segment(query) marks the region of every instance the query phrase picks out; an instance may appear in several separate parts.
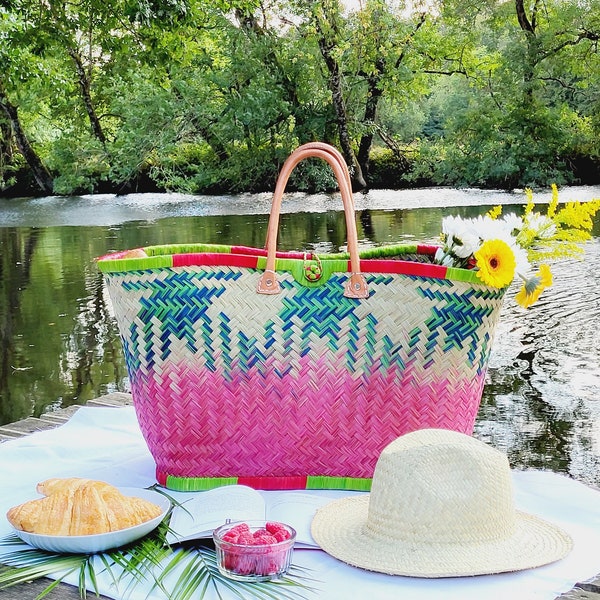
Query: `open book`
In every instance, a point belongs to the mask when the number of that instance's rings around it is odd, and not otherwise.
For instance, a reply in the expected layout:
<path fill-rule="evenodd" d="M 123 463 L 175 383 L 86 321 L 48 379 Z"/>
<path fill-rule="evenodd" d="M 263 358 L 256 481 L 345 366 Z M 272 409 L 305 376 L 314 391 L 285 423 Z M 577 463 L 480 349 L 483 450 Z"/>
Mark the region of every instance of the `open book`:
<path fill-rule="evenodd" d="M 264 495 L 250 487 L 239 485 L 228 485 L 207 491 L 197 493 L 191 498 L 174 507 L 170 522 L 170 531 L 167 535 L 167 542 L 171 544 L 197 539 L 211 538 L 213 530 L 228 520 L 235 521 L 266 520 L 283 522 L 292 526 L 297 531 L 296 548 L 319 548 L 310 533 L 312 519 L 317 509 L 331 501 L 330 497 L 313 495 L 301 492 L 270 492 Z"/>

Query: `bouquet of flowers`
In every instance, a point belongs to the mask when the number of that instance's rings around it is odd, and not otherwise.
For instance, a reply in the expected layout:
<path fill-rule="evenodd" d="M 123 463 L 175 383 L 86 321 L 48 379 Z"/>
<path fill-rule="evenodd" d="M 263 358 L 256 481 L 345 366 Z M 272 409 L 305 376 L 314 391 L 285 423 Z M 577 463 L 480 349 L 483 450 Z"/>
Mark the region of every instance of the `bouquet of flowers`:
<path fill-rule="evenodd" d="M 522 281 L 522 286 L 514 299 L 523 307 L 527 308 L 537 301 L 544 289 L 552 285 L 552 271 L 546 261 L 583 254 L 582 243 L 591 237 L 592 219 L 600 208 L 600 200 L 585 202 L 570 202 L 559 207 L 557 186 L 553 185 L 551 202 L 547 206 L 546 215 L 535 211 L 532 190 L 526 190 L 527 202 L 522 217 L 512 213 L 502 215 L 502 206 L 495 207 L 484 216 L 473 219 L 466 219 L 450 216 L 444 219 L 442 225 L 442 244 L 435 256 L 435 262 L 450 267 L 475 269 L 480 280 L 491 287 L 505 288 L 516 278 Z M 540 263 L 536 271 L 532 265 Z"/>

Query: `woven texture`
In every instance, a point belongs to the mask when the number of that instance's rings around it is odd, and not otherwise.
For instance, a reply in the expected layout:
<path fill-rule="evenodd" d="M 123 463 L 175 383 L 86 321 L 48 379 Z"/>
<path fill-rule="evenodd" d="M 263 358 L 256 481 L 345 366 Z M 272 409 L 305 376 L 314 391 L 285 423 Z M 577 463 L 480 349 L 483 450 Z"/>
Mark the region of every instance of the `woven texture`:
<path fill-rule="evenodd" d="M 121 334 L 134 402 L 141 428 L 157 466 L 157 481 L 175 489 L 201 489 L 228 482 L 247 483 L 261 488 L 336 487 L 366 489 L 381 450 L 400 434 L 431 426 L 471 434 L 479 406 L 489 354 L 504 291 L 463 281 L 390 273 L 364 273 L 371 294 L 365 299 L 345 298 L 341 292 L 348 273 L 333 273 L 321 287 L 302 286 L 288 272 L 277 272 L 281 293 L 271 296 L 254 293 L 260 270 L 221 265 L 166 268 L 104 273 Z"/>
<path fill-rule="evenodd" d="M 543 565 L 564 558 L 573 547 L 572 538 L 558 527 L 539 518 L 516 510 L 508 456 L 472 437 L 441 429 L 424 429 L 403 436 L 393 441 L 382 451 L 375 469 L 371 493 L 334 500 L 317 511 L 311 525 L 312 535 L 321 548 L 335 557 L 357 567 L 397 575 L 423 577 L 448 577 L 480 575 L 526 569 Z"/>

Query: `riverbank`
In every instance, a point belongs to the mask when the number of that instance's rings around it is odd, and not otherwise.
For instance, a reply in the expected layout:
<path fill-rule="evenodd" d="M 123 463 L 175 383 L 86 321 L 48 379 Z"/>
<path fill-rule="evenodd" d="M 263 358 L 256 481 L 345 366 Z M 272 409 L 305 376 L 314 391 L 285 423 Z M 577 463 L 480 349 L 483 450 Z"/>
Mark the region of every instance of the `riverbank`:
<path fill-rule="evenodd" d="M 29 418 L 0 427 L 0 443 L 32 434 L 36 432 L 58 427 L 67 422 L 81 406 L 72 406 L 43 414 L 38 418 Z M 578 583 L 568 592 L 558 596 L 556 600 L 600 600 L 600 575 L 589 581 Z M 42 579 L 31 583 L 19 585 L 2 591 L 2 597 L 8 600 L 36 600 L 50 582 Z M 130 394 L 117 392 L 102 396 L 88 402 L 85 406 L 92 407 L 119 407 L 131 405 L 132 399 Z M 79 600 L 79 594 L 76 587 L 65 584 L 61 584 L 46 596 L 49 600 Z M 104 596 L 99 596 L 100 600 L 109 600 Z"/>

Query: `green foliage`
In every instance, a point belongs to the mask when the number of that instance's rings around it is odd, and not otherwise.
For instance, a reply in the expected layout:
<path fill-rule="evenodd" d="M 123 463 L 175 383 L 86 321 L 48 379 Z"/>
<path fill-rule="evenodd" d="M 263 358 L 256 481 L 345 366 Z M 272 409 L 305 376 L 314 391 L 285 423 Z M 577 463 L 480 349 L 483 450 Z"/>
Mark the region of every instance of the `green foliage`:
<path fill-rule="evenodd" d="M 90 139 L 76 139 L 75 134 L 62 136 L 53 144 L 51 157 L 48 162 L 49 167 L 58 174 L 54 179 L 54 193 L 61 195 L 69 195 L 85 193 L 92 193 L 97 187 L 99 183 L 107 179 L 110 167 L 107 154 L 105 150 L 98 140 Z"/>
<path fill-rule="evenodd" d="M 55 192 L 65 194 L 124 186 L 147 176 L 160 189 L 189 192 L 246 191 L 271 188 L 283 157 L 298 144 L 316 139 L 341 145 L 340 132 L 347 131 L 355 154 L 371 148 L 371 185 L 400 185 L 411 182 L 508 188 L 577 182 L 583 171 L 578 165 L 597 165 L 600 155 L 600 117 L 596 107 L 600 86 L 600 55 L 598 51 L 600 0 L 587 0 L 585 10 L 574 0 L 551 0 L 525 7 L 531 32 L 517 18 L 514 5 L 496 0 L 416 4 L 412 12 L 385 0 L 369 0 L 357 11 L 344 11 L 337 0 L 325 4 L 285 0 L 143 0 L 88 0 L 84 3 L 52 2 L 44 12 L 34 0 L 14 0 L 0 9 L 0 91 L 18 110 L 18 119 L 34 150 L 55 177 Z M 1 185 L 8 186 L 21 159 L 18 139 L 12 134 L 0 145 Z M 310 166 L 294 175 L 290 184 L 303 189 L 324 189 L 332 185 L 325 168 Z M 335 87 L 332 72 L 325 64 L 320 44 L 327 43 L 340 73 Z M 410 155 L 410 168 L 396 168 L 392 154 L 377 149 L 382 146 Z M 332 88 L 342 95 L 344 113 L 333 103 Z"/>
<path fill-rule="evenodd" d="M 24 543 L 14 534 L 0 540 L 0 546 L 15 548 L 5 555 L 0 570 L 0 590 L 19 584 L 49 576 L 55 577 L 42 594 L 47 594 L 69 575 L 77 574 L 79 597 L 85 599 L 89 590 L 99 596 L 98 576 L 101 571 L 106 572 L 125 597 L 141 585 L 145 584 L 163 591 L 165 596 L 173 600 L 201 599 L 205 597 L 207 590 L 214 590 L 220 598 L 226 589 L 238 598 L 301 600 L 314 593 L 305 570 L 299 567 L 292 567 L 289 574 L 279 580 L 258 583 L 236 582 L 228 579 L 219 572 L 215 549 L 203 546 L 172 548 L 164 543 L 168 525 L 166 519 L 155 531 L 125 547 L 107 551 L 96 555 L 74 554 L 56 554 L 34 549 Z"/>
<path fill-rule="evenodd" d="M 190 193 L 223 193 L 258 192 L 272 188 L 277 175 L 277 158 L 273 149 L 267 146 L 263 148 L 255 148 L 246 152 L 238 151 L 231 157 L 224 160 L 219 160 L 205 143 L 203 146 L 195 145 L 180 145 L 174 148 L 171 157 L 161 157 L 160 163 L 152 166 L 150 170 L 150 176 L 159 185 L 165 189 L 183 191 Z"/>
<path fill-rule="evenodd" d="M 370 154 L 370 179 L 372 187 L 377 188 L 387 188 L 391 189 L 407 187 L 407 175 L 410 168 L 406 156 L 403 155 L 399 156 L 391 150 L 387 148 L 375 147 Z"/>

